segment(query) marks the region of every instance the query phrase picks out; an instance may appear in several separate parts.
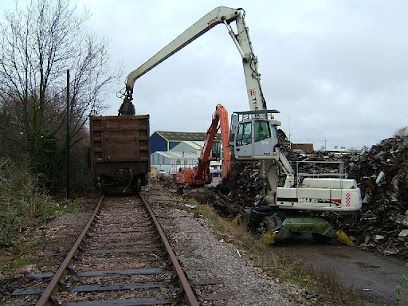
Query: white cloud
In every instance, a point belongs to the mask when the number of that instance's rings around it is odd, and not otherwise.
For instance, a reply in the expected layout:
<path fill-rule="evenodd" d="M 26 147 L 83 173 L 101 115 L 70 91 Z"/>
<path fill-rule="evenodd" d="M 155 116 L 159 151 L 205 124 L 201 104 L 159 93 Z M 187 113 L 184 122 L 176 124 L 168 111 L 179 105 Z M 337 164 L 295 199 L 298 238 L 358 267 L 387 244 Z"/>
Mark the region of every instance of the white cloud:
<path fill-rule="evenodd" d="M 123 64 L 123 80 L 113 86 L 107 102 L 112 104 L 108 114 L 116 114 L 121 101 L 114 96 L 122 86 L 127 74 L 141 64 L 205 14 L 218 5 L 244 8 L 255 53 L 258 57 L 263 89 L 269 108 L 276 108 L 282 112 L 277 118 L 282 121 L 284 130 L 289 133 L 289 119 L 292 139 L 299 142 L 312 141 L 319 147 L 327 140 L 328 145 L 360 146 L 373 144 L 391 135 L 400 128 L 408 125 L 406 117 L 408 94 L 408 41 L 406 37 L 408 26 L 408 2 L 375 0 L 319 1 L 256 0 L 252 1 L 186 1 L 79 0 L 79 5 L 88 8 L 91 14 L 87 24 L 90 29 L 109 40 L 113 65 Z M 137 112 L 151 114 L 151 130 L 207 130 L 211 117 L 217 103 L 223 103 L 230 111 L 248 109 L 244 77 L 240 57 L 224 26 L 220 25 L 209 32 L 138 80 L 135 86 L 134 95 Z"/>

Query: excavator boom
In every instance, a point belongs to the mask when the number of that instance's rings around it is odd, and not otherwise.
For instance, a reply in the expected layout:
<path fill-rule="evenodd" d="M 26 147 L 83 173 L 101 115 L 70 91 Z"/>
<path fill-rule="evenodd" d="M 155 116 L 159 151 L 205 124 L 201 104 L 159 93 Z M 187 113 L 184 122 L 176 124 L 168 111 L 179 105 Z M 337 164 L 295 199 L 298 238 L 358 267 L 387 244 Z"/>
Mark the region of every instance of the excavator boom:
<path fill-rule="evenodd" d="M 171 42 L 169 44 L 154 55 L 142 65 L 128 74 L 126 81 L 126 92 L 131 94 L 136 80 L 183 48 L 196 39 L 210 30 L 215 26 L 224 22 L 224 21 L 229 22 L 235 20 L 240 13 L 240 10 L 233 9 L 226 7 L 217 7 L 217 8 L 208 13 L 178 36 Z"/>
<path fill-rule="evenodd" d="M 290 164 L 280 150 L 276 130 L 281 123 L 273 117 L 277 110 L 268 110 L 262 91 L 257 64 L 257 58 L 254 54 L 251 42 L 245 22 L 245 11 L 241 9 L 236 9 L 220 6 L 211 11 L 196 22 L 138 68 L 127 75 L 125 96 L 119 114 L 124 115 L 134 113 L 134 107 L 132 103 L 134 87 L 136 80 L 202 35 L 217 25 L 223 23 L 237 48 L 242 60 L 246 85 L 249 108 L 248 112 L 234 112 L 231 121 L 231 131 L 233 135 L 234 157 L 238 160 L 259 160 L 261 164 L 260 174 L 266 182 L 261 201 L 256 205 L 261 210 L 266 206 L 272 210 L 272 216 L 283 210 L 347 211 L 358 210 L 361 206 L 361 193 L 354 180 L 312 178 L 304 179 L 303 184 L 295 181 L 294 172 Z M 210 155 L 212 144 L 220 121 L 224 147 L 224 162 L 223 177 L 227 177 L 230 170 L 229 138 L 223 128 L 228 129 L 228 122 L 222 109 L 217 107 L 206 141 L 197 169 L 186 169 L 177 173 L 178 177 L 184 180 L 184 184 L 195 185 L 203 185 L 211 180 L 211 175 L 209 169 Z M 286 174 L 286 180 L 283 187 L 278 187 L 280 169 Z M 231 25 L 232 21 L 236 23 L 235 32 Z M 306 224 L 304 229 L 311 229 L 310 224 Z M 298 221 L 294 218 L 290 223 L 294 224 Z"/>
<path fill-rule="evenodd" d="M 193 186 L 197 187 L 212 183 L 212 175 L 210 171 L 211 152 L 213 147 L 215 137 L 219 129 L 221 129 L 221 134 L 223 151 L 222 170 L 222 179 L 226 180 L 229 178 L 231 170 L 231 156 L 229 144 L 229 125 L 228 112 L 222 105 L 218 104 L 214 113 L 211 124 L 207 132 L 203 148 L 200 155 L 198 165 L 196 169 L 181 169 L 175 176 L 175 182 L 180 185 Z"/>
<path fill-rule="evenodd" d="M 120 114 L 127 115 L 126 109 L 134 110 L 131 105 L 133 98 L 133 91 L 136 80 L 180 50 L 219 24 L 225 24 L 231 37 L 237 48 L 241 56 L 244 69 L 248 98 L 250 106 L 250 110 L 266 110 L 266 103 L 262 91 L 260 83 L 260 75 L 257 70 L 257 59 L 253 52 L 252 45 L 248 33 L 248 29 L 244 23 L 245 13 L 243 9 L 235 9 L 223 6 L 216 8 L 201 18 L 143 64 L 128 74 L 126 81 L 126 88 L 124 100 L 121 109 L 126 113 L 123 113 L 119 110 Z M 230 25 L 234 20 L 237 25 L 237 33 L 235 33 Z"/>

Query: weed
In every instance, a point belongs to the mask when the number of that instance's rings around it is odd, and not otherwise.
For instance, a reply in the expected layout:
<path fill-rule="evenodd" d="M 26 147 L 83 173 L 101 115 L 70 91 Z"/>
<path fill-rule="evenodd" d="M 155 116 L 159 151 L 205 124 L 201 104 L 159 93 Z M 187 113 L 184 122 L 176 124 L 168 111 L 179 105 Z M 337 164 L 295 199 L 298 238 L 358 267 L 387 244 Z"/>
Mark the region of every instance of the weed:
<path fill-rule="evenodd" d="M 30 263 L 27 257 L 23 256 L 21 256 L 14 260 L 14 261 L 2 263 L 0 265 L 0 272 L 6 272 L 13 271 L 19 268 L 22 268 L 26 266 Z"/>
<path fill-rule="evenodd" d="M 77 212 L 78 207 L 77 205 L 73 206 L 63 206 L 56 204 L 52 205 L 51 205 L 44 207 L 44 208 L 38 216 L 37 216 L 40 223 L 44 223 L 56 217 L 56 216 L 68 213 L 73 213 Z"/>
<path fill-rule="evenodd" d="M 396 305 L 401 305 L 401 296 L 408 288 L 408 277 L 407 275 L 403 275 L 399 281 L 395 289 L 396 291 Z"/>
<path fill-rule="evenodd" d="M 198 207 L 199 206 L 201 205 L 197 200 L 192 198 L 188 198 L 187 203 L 187 204 Z"/>
<path fill-rule="evenodd" d="M 14 253 L 18 254 L 17 257 L 14 256 L 6 260 L 0 262 L 0 272 L 12 271 L 16 269 L 24 267 L 28 265 L 32 262 L 32 254 L 41 249 L 44 246 L 40 242 L 36 241 L 29 240 L 25 240 L 20 237 L 14 249 Z"/>
<path fill-rule="evenodd" d="M 74 212 L 74 207 L 61 207 L 47 195 L 39 191 L 37 180 L 29 171 L 27 167 L 11 165 L 7 165 L 6 167 L 2 167 L 0 175 L 1 179 L 0 184 L 0 247 L 18 250 L 19 237 L 29 229 L 35 228 L 37 225 L 42 224 L 59 214 L 67 212 Z"/>
<path fill-rule="evenodd" d="M 347 294 L 335 273 L 321 272 L 315 270 L 311 267 L 305 267 L 300 264 L 287 261 L 283 256 L 274 252 L 273 247 L 267 245 L 258 237 L 248 232 L 245 224 L 241 224 L 235 220 L 231 222 L 219 216 L 211 206 L 207 205 L 198 205 L 195 211 L 210 220 L 216 234 L 224 238 L 228 237 L 245 250 L 243 253 L 245 259 L 253 265 L 261 268 L 270 276 L 299 286 L 322 303 L 337 304 L 340 300 L 342 305 L 360 305 L 361 303 L 354 295 Z M 325 284 L 324 288 L 321 288 L 320 284 Z"/>

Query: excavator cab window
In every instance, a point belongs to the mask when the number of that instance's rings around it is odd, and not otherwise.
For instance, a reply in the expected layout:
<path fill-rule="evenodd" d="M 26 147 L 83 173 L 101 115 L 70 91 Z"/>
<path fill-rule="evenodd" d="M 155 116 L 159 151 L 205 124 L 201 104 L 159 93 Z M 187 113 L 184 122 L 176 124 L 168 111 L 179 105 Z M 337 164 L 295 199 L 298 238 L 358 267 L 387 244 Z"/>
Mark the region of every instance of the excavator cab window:
<path fill-rule="evenodd" d="M 239 146 L 248 145 L 252 143 L 252 122 L 246 122 L 239 124 L 239 128 L 238 133 L 236 139 L 236 145 Z"/>
<path fill-rule="evenodd" d="M 276 127 L 280 125 L 280 122 L 272 118 L 271 114 L 276 113 L 276 110 L 264 110 L 262 111 L 234 112 L 231 118 L 231 135 L 234 135 L 234 146 L 233 151 L 236 159 L 250 160 L 253 159 L 257 160 L 264 159 L 278 159 L 278 151 L 276 150 L 278 143 Z"/>
<path fill-rule="evenodd" d="M 255 120 L 254 125 L 254 134 L 255 142 L 258 142 L 267 139 L 271 137 L 270 127 L 269 125 L 269 121 L 265 120 Z"/>

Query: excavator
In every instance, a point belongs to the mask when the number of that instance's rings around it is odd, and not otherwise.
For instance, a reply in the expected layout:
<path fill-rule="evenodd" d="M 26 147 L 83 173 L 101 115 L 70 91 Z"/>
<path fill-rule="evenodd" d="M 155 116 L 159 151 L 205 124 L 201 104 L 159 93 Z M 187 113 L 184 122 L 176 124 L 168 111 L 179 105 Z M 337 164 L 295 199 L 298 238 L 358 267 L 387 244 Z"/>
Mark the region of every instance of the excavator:
<path fill-rule="evenodd" d="M 231 170 L 231 155 L 229 145 L 229 139 L 230 137 L 228 111 L 222 105 L 218 104 L 214 113 L 211 124 L 206 134 L 204 145 L 199 158 L 197 167 L 192 169 L 180 169 L 175 175 L 175 182 L 180 185 L 195 187 L 199 187 L 212 183 L 212 174 L 210 171 L 211 152 L 213 148 L 214 139 L 219 129 L 221 129 L 222 144 L 224 157 L 222 161 L 222 180 L 228 180 Z"/>
<path fill-rule="evenodd" d="M 248 29 L 245 23 L 245 11 L 241 8 L 236 9 L 221 6 L 212 10 L 196 22 L 139 67 L 131 72 L 127 77 L 123 102 L 119 111 L 119 115 L 125 115 L 134 113 L 133 98 L 133 91 L 136 80 L 189 44 L 219 24 L 224 24 L 241 57 L 243 66 L 248 98 L 249 111 L 234 112 L 231 117 L 231 146 L 233 155 L 236 160 L 252 160 L 259 161 L 261 165 L 261 175 L 266 181 L 261 201 L 249 211 L 250 220 L 259 220 L 267 225 L 267 232 L 271 241 L 275 241 L 287 238 L 293 233 L 309 233 L 316 237 L 332 239 L 336 237 L 346 242 L 350 242 L 342 231 L 335 231 L 327 221 L 320 217 L 309 217 L 306 212 L 322 212 L 331 211 L 342 212 L 360 210 L 362 202 L 360 190 L 355 180 L 342 178 L 306 178 L 301 182 L 295 178 L 294 171 L 284 154 L 280 151 L 277 130 L 281 123 L 274 117 L 280 111 L 274 110 L 268 110 L 261 86 L 261 76 L 258 70 L 258 61 L 253 51 Z M 278 186 L 280 172 L 286 175 L 284 186 Z M 236 24 L 235 32 L 231 24 Z"/>

